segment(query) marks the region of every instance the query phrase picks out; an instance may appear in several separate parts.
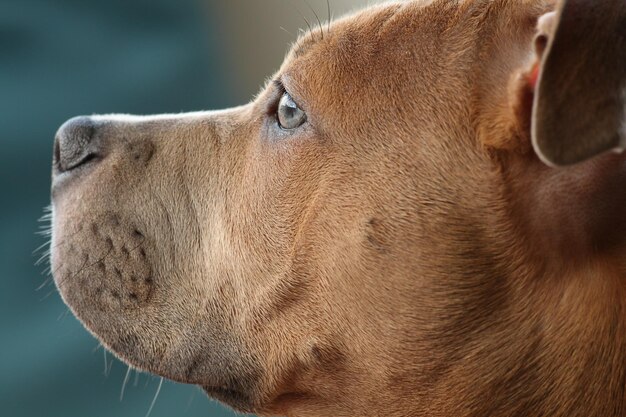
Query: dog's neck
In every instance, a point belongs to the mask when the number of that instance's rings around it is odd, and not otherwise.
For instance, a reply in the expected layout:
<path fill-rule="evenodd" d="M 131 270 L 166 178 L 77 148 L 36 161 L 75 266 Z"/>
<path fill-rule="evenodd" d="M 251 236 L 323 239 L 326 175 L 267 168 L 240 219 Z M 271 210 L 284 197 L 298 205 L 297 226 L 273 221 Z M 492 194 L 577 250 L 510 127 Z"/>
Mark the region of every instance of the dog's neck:
<path fill-rule="evenodd" d="M 625 413 L 626 349 L 626 287 L 623 280 L 626 270 L 626 225 L 620 214 L 626 202 L 619 190 L 626 186 L 626 162 L 623 156 L 609 154 L 587 163 L 562 170 L 548 168 L 537 161 L 536 172 L 529 170 L 527 161 L 518 165 L 514 159 L 528 157 L 515 154 L 507 164 L 509 171 L 502 171 L 501 196 L 490 204 L 494 207 L 506 200 L 508 205 L 499 218 L 486 219 L 491 225 L 483 229 L 477 224 L 473 232 L 475 245 L 448 259 L 465 259 L 466 265 L 446 265 L 446 284 L 454 283 L 454 293 L 447 292 L 445 297 L 432 293 L 414 298 L 422 322 L 434 324 L 428 329 L 420 328 L 420 341 L 405 336 L 388 345 L 403 347 L 388 354 L 395 359 L 388 364 L 387 371 L 392 377 L 381 388 L 398 395 L 380 407 L 381 415 L 476 416 L 500 415 L 607 416 Z M 398 364 L 408 360 L 415 364 L 410 374 Z M 485 234 L 483 230 L 493 230 L 492 223 L 500 223 L 500 234 Z M 394 380 L 399 381 L 396 390 L 390 388 Z M 394 373 L 394 369 L 403 369 L 403 373 Z"/>

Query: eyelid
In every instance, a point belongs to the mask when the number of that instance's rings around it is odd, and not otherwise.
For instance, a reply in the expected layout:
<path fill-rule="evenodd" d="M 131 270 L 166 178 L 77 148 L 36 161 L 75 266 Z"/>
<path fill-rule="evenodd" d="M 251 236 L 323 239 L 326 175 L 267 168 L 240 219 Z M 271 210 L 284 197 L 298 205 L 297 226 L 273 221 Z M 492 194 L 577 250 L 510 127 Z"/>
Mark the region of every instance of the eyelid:
<path fill-rule="evenodd" d="M 274 87 L 279 94 L 277 94 L 276 107 L 277 107 L 280 100 L 283 94 L 287 93 L 301 110 L 307 112 L 306 106 L 303 100 L 300 100 L 300 98 L 285 86 L 282 77 L 271 80 Z"/>
<path fill-rule="evenodd" d="M 282 94 L 282 93 L 286 92 L 286 89 L 281 79 L 274 79 L 273 78 L 272 83 L 275 89 L 281 92 L 281 96 Z"/>

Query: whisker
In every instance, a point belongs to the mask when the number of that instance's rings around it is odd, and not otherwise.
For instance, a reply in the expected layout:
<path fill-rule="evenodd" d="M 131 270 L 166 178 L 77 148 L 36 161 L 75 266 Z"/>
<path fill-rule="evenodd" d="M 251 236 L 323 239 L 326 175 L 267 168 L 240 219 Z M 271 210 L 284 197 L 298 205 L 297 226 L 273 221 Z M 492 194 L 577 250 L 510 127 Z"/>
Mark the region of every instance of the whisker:
<path fill-rule="evenodd" d="M 300 16 L 305 22 L 308 28 L 309 32 L 313 33 L 312 32 L 312 26 L 309 21 L 299 8 L 294 4 L 291 2 L 288 3 L 297 11 L 297 12 Z M 300 29 L 301 32 L 304 32 L 304 30 Z M 296 44 L 298 41 L 297 39 Z"/>
<path fill-rule="evenodd" d="M 324 38 L 324 32 L 321 21 L 319 17 L 319 16 L 315 10 L 310 4 L 308 1 L 309 0 L 303 0 L 308 7 L 313 13 L 318 23 L 322 41 Z"/>
<path fill-rule="evenodd" d="M 65 240 L 56 244 L 57 245 L 50 246 L 48 252 L 51 252 L 51 250 L 67 244 L 72 242 L 67 241 L 69 240 L 68 239 L 79 233 L 82 230 L 78 230 L 73 233 L 67 236 L 66 236 Z M 40 248 L 53 242 L 50 239 L 49 241 L 34 251 L 35 252 L 42 249 Z"/>
<path fill-rule="evenodd" d="M 38 286 L 35 290 L 37 292 L 44 288 L 47 285 L 52 282 L 52 278 L 51 277 L 47 277 L 42 284 Z"/>
<path fill-rule="evenodd" d="M 44 252 L 40 257 L 34 264 L 34 266 L 38 266 L 45 260 L 49 257 L 50 253 L 50 251 L 48 250 Z"/>
<path fill-rule="evenodd" d="M 198 389 L 194 389 L 191 393 L 185 409 L 183 413 L 184 414 L 186 414 L 188 412 L 191 407 L 193 401 L 197 393 L 199 388 Z"/>
<path fill-rule="evenodd" d="M 328 19 L 327 26 L 327 33 L 330 34 L 330 31 L 332 19 L 332 11 L 330 3 L 330 0 L 327 0 Z"/>
<path fill-rule="evenodd" d="M 36 221 L 40 222 L 49 222 L 53 217 L 53 216 L 51 212 L 43 215 Z"/>
<path fill-rule="evenodd" d="M 79 228 L 67 237 L 64 241 L 60 242 L 55 245 L 51 245 L 52 241 L 51 239 L 46 241 L 46 242 L 33 251 L 33 256 L 39 251 L 43 249 L 44 247 L 49 246 L 49 247 L 35 263 L 35 267 L 42 263 L 45 259 L 49 257 L 53 249 L 60 247 L 68 243 L 70 243 L 68 239 L 75 235 L 82 230 Z M 48 265 L 42 272 L 43 275 L 52 275 L 53 272 L 56 272 L 56 270 L 52 271 L 52 267 Z M 38 291 L 46 285 L 50 281 L 47 279 L 35 290 Z"/>
<path fill-rule="evenodd" d="M 69 308 L 66 308 L 65 311 L 58 316 L 57 321 L 61 321 L 67 317 L 69 312 L 70 312 Z"/>
<path fill-rule="evenodd" d="M 302 15 L 302 16 L 306 23 L 310 33 L 313 33 L 313 31 L 312 27 L 310 23 L 304 15 Z"/>
<path fill-rule="evenodd" d="M 164 377 L 161 377 L 160 380 L 157 390 L 151 404 L 149 409 L 145 417 L 149 417 L 151 413 L 156 402 L 158 396 L 161 390 L 161 389 L 163 382 Z"/>
<path fill-rule="evenodd" d="M 39 302 L 43 302 L 44 301 L 57 291 L 53 290 L 52 290 L 40 299 Z"/>
<path fill-rule="evenodd" d="M 113 359 L 109 361 L 109 365 L 106 376 L 108 377 L 110 375 L 112 368 L 112 367 L 115 362 L 115 361 L 113 356 Z"/>
<path fill-rule="evenodd" d="M 34 250 L 33 249 L 32 255 L 34 256 L 37 252 L 41 250 L 45 247 L 49 245 L 51 242 L 51 240 L 48 240 L 42 244 Z"/>
<path fill-rule="evenodd" d="M 104 376 L 107 377 L 108 377 L 108 369 L 107 356 L 107 352 L 105 348 L 103 347 L 104 366 Z"/>
<path fill-rule="evenodd" d="M 285 28 L 281 26 L 279 28 L 289 35 L 291 36 L 289 37 L 294 37 L 294 35 Z"/>
<path fill-rule="evenodd" d="M 121 390 L 120 397 L 120 402 L 122 402 L 123 401 L 125 388 L 127 384 L 131 372 L 131 368 L 132 367 L 128 366 L 127 371 L 124 378 Z"/>

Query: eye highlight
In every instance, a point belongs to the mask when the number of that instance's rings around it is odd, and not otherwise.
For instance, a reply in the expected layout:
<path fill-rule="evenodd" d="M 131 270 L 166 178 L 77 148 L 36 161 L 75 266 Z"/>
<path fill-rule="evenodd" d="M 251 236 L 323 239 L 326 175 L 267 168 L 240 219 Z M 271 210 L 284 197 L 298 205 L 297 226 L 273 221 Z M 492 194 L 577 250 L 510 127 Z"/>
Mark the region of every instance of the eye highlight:
<path fill-rule="evenodd" d="M 284 92 L 279 102 L 277 110 L 277 120 L 280 127 L 285 130 L 293 130 L 303 125 L 307 121 L 306 113 L 298 106 L 288 92 Z"/>

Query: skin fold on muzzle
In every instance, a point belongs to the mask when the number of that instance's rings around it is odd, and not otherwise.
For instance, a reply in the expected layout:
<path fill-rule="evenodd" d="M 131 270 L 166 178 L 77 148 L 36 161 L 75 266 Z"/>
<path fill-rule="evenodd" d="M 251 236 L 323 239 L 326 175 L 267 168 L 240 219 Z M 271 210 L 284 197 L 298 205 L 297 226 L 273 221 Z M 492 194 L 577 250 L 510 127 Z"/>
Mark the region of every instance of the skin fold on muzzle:
<path fill-rule="evenodd" d="M 181 382 L 199 385 L 211 396 L 240 411 L 272 416 L 618 416 L 626 414 L 625 231 L 623 187 L 626 183 L 626 156 L 615 154 L 582 154 L 580 163 L 557 169 L 542 163 L 544 149 L 559 149 L 558 123 L 568 123 L 557 112 L 536 110 L 561 97 L 547 81 L 571 62 L 554 58 L 578 53 L 571 44 L 553 37 L 567 3 L 538 0 L 396 1 L 366 9 L 301 36 L 278 71 L 250 104 L 222 111 L 152 116 L 108 115 L 81 116 L 67 121 L 56 134 L 53 155 L 53 228 L 51 260 L 55 282 L 65 303 L 102 344 L 131 366 Z M 537 146 L 538 122 L 547 133 Z M 622 68 L 613 73 L 611 80 L 624 81 Z M 581 94 L 598 97 L 587 83 Z M 592 15 L 601 20 L 609 11 L 603 8 Z M 570 10 L 584 20 L 583 6 Z M 626 16 L 621 6 L 611 13 Z"/>

